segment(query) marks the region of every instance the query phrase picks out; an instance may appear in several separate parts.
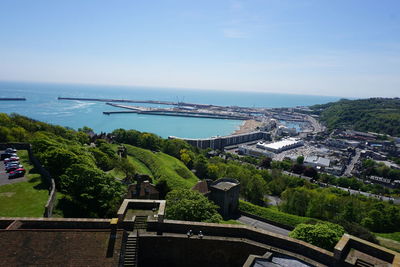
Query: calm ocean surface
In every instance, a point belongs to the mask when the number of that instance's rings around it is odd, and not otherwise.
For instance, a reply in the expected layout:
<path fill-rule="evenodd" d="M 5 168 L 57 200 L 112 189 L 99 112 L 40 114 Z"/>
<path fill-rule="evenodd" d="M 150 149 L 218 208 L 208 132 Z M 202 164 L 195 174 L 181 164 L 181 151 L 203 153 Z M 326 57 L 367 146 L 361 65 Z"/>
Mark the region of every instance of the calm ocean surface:
<path fill-rule="evenodd" d="M 59 101 L 56 97 L 80 97 L 149 100 L 180 101 L 195 103 L 222 105 L 231 105 L 255 107 L 287 107 L 304 106 L 325 103 L 338 100 L 338 97 L 281 94 L 244 92 L 210 91 L 200 90 L 113 86 L 82 85 L 33 83 L 0 82 L 0 97 L 25 97 L 28 101 L 0 101 L 0 113 L 18 113 L 41 121 L 70 127 L 75 129 L 85 126 L 91 127 L 97 132 L 110 132 L 118 128 L 133 129 L 155 133 L 163 137 L 173 136 L 195 138 L 207 137 L 219 135 L 228 135 L 237 129 L 244 121 L 198 118 L 176 117 L 133 114 L 127 114 L 103 115 L 103 111 L 121 110 L 114 107 L 109 106 L 102 102 L 78 101 Z"/>

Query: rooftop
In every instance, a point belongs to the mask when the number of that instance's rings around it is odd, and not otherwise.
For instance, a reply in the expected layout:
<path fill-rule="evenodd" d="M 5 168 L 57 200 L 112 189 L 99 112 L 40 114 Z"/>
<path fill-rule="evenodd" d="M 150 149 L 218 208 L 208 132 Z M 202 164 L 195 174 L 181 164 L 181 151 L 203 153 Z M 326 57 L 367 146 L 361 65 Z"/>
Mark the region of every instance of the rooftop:
<path fill-rule="evenodd" d="M 230 182 L 224 181 L 217 183 L 213 185 L 212 186 L 212 187 L 222 190 L 226 191 L 227 190 L 228 190 L 237 185 L 237 183 Z"/>
<path fill-rule="evenodd" d="M 284 147 L 296 144 L 299 142 L 300 142 L 300 140 L 295 138 L 289 138 L 280 141 L 268 144 L 262 144 L 264 147 L 269 148 L 274 150 L 278 150 Z"/>

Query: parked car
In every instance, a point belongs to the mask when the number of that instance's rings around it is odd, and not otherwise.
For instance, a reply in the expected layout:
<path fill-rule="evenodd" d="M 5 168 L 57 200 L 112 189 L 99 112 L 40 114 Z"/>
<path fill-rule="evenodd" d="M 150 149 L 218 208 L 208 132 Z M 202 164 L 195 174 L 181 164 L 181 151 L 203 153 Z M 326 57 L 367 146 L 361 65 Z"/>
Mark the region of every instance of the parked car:
<path fill-rule="evenodd" d="M 22 168 L 18 168 L 20 169 L 16 169 L 15 171 L 11 171 L 8 175 L 8 179 L 12 179 L 22 177 L 25 175 L 26 170 Z"/>
<path fill-rule="evenodd" d="M 5 151 L 5 153 L 15 153 L 18 151 L 16 149 L 12 148 L 7 148 Z"/>
<path fill-rule="evenodd" d="M 6 163 L 4 163 L 5 167 L 12 165 L 17 165 L 21 163 L 18 161 L 10 161 Z"/>
<path fill-rule="evenodd" d="M 1 154 L 1 159 L 4 160 L 11 157 L 17 157 L 18 155 L 14 153 L 5 153 Z"/>
<path fill-rule="evenodd" d="M 6 172 L 8 173 L 12 171 L 14 171 L 18 169 L 23 168 L 23 165 L 19 164 L 20 165 L 12 165 L 8 167 L 5 168 Z"/>
<path fill-rule="evenodd" d="M 4 159 L 11 157 L 11 153 L 3 153 L 0 155 L 0 159 L 2 160 L 6 160 Z"/>
<path fill-rule="evenodd" d="M 19 159 L 21 158 L 17 157 L 13 156 L 15 157 L 11 157 L 4 159 L 5 164 L 6 163 L 14 161 L 19 161 Z"/>

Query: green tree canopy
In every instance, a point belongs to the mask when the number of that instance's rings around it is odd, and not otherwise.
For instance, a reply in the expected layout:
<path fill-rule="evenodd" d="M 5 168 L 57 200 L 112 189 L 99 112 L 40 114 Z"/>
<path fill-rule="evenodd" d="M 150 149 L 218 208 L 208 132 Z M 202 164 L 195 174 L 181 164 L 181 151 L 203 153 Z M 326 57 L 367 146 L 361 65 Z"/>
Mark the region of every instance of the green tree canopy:
<path fill-rule="evenodd" d="M 340 239 L 345 232 L 343 227 L 339 225 L 331 223 L 318 223 L 314 225 L 310 224 L 300 224 L 291 232 L 289 234 L 290 237 L 305 241 L 316 246 L 332 251 L 334 247 Z"/>
<path fill-rule="evenodd" d="M 222 220 L 222 217 L 217 213 L 218 206 L 212 202 L 208 200 L 205 196 L 196 191 L 185 189 L 178 189 L 172 191 L 167 194 L 166 198 L 167 202 L 166 207 L 166 212 L 167 218 L 171 219 L 180 220 L 190 221 L 209 222 L 218 222 Z"/>

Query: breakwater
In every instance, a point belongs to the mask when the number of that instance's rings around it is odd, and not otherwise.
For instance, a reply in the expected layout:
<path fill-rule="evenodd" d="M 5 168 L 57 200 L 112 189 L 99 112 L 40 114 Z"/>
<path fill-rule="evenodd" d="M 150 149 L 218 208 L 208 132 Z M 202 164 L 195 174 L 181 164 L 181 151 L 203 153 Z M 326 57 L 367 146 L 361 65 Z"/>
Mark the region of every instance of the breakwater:
<path fill-rule="evenodd" d="M 58 100 L 70 100 L 87 101 L 106 102 L 116 102 L 135 103 L 146 103 L 151 104 L 170 105 L 176 105 L 179 103 L 175 102 L 167 101 L 145 100 L 136 100 L 116 99 L 110 99 L 90 98 L 86 98 L 68 97 L 58 97 Z"/>
<path fill-rule="evenodd" d="M 120 111 L 106 111 L 102 114 L 109 115 L 114 114 L 129 113 L 133 113 L 150 115 L 173 116 L 189 117 L 202 118 L 225 119 L 241 120 L 245 120 L 252 119 L 252 116 L 238 113 L 217 110 L 207 109 L 198 109 L 174 108 L 155 108 L 135 106 L 130 106 L 111 103 L 105 103 L 108 105 L 115 107 L 122 108 L 128 110 Z"/>
<path fill-rule="evenodd" d="M 148 115 L 170 116 L 190 117 L 199 118 L 203 118 L 222 119 L 242 120 L 246 120 L 251 118 L 241 116 L 237 116 L 219 115 L 203 114 L 194 112 L 190 113 L 186 112 L 179 112 L 157 111 L 142 111 L 129 110 L 125 111 L 106 111 L 102 113 L 106 115 L 117 114 L 127 114 L 132 113 Z"/>
<path fill-rule="evenodd" d="M 0 98 L 0 101 L 26 101 L 26 98 Z"/>

